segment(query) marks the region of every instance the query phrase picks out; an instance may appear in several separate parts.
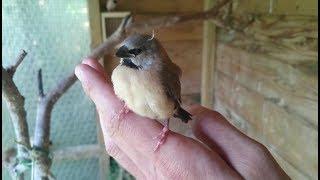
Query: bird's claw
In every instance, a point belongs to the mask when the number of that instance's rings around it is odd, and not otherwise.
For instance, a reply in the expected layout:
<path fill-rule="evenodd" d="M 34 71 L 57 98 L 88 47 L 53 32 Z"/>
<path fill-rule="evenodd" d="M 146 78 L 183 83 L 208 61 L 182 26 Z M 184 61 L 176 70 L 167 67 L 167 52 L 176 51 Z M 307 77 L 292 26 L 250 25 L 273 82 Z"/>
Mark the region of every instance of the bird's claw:
<path fill-rule="evenodd" d="M 169 130 L 167 126 L 166 126 L 162 129 L 161 133 L 158 133 L 160 134 L 152 139 L 159 139 L 159 142 L 158 140 L 156 147 L 155 145 L 154 151 L 155 151 L 163 144 L 167 137 L 169 132 Z"/>
<path fill-rule="evenodd" d="M 117 115 L 116 115 L 115 119 L 118 120 L 119 120 L 126 114 L 130 111 L 130 110 L 125 103 L 124 105 Z"/>

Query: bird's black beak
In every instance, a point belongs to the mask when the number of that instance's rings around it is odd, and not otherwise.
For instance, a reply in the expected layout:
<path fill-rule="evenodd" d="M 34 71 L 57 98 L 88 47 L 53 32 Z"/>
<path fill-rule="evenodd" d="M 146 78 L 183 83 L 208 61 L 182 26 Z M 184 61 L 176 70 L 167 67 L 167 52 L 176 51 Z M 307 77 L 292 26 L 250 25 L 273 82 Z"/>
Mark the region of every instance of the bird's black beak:
<path fill-rule="evenodd" d="M 128 48 L 124 45 L 120 47 L 117 51 L 115 55 L 120 58 L 128 58 L 132 57 L 132 54 L 130 54 Z"/>

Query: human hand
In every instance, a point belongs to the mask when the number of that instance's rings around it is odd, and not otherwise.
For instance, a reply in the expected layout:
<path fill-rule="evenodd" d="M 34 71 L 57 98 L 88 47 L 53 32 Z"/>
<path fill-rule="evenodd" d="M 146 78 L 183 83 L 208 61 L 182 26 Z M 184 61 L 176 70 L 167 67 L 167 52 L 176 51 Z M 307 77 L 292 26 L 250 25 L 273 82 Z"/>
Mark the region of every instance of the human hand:
<path fill-rule="evenodd" d="M 97 61 L 88 59 L 84 61 L 76 67 L 75 74 L 81 82 L 85 92 L 92 99 L 96 106 L 98 112 L 104 138 L 106 150 L 114 159 L 138 179 L 207 179 L 290 179 L 276 162 L 268 150 L 261 144 L 243 134 L 229 123 L 221 114 L 198 105 L 194 106 L 188 110 L 193 116 L 195 123 L 193 130 L 194 134 L 200 141 L 172 132 L 170 132 L 164 144 L 155 152 L 153 150 L 156 142 L 152 139 L 162 130 L 162 125 L 158 122 L 154 120 L 142 117 L 130 111 L 119 119 L 114 118 L 125 105 L 115 96 L 111 83 L 106 80 L 107 76 L 104 72 L 103 68 Z"/>

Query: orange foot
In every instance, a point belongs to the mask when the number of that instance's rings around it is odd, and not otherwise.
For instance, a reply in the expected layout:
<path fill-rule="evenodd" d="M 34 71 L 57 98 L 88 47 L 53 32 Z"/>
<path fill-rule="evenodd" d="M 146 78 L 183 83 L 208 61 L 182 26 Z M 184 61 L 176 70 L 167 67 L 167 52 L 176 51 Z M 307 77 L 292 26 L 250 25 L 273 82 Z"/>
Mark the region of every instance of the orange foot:
<path fill-rule="evenodd" d="M 124 118 L 122 117 L 130 111 L 126 104 L 124 104 L 123 108 L 119 111 L 115 117 L 116 122 L 117 121 L 121 119 L 122 118 Z"/>
<path fill-rule="evenodd" d="M 169 120 L 168 119 L 166 123 L 165 124 L 165 125 L 162 130 L 161 133 L 158 133 L 160 134 L 152 139 L 159 139 L 159 141 L 157 143 L 156 147 L 154 148 L 154 152 L 164 143 L 167 137 L 170 130 L 169 129 Z"/>

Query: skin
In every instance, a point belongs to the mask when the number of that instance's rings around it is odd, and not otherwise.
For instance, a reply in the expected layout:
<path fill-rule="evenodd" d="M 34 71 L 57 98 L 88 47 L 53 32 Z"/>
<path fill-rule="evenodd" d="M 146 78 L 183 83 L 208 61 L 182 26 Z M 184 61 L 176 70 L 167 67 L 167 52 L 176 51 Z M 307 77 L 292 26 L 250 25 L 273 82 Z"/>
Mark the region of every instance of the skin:
<path fill-rule="evenodd" d="M 84 90 L 96 105 L 104 137 L 105 145 L 107 153 L 138 179 L 173 179 L 177 180 L 196 179 L 266 179 L 270 180 L 279 179 L 290 179 L 276 162 L 268 150 L 261 144 L 242 133 L 233 126 L 219 113 L 203 107 L 199 105 L 195 105 L 187 109 L 193 116 L 194 124 L 193 131 L 198 140 L 193 139 L 173 132 L 170 132 L 164 144 L 155 152 L 153 151 L 156 141 L 152 138 L 159 134 L 163 127 L 160 123 L 155 120 L 142 117 L 130 111 L 126 114 L 120 113 L 123 109 L 124 105 L 115 95 L 108 76 L 104 72 L 103 67 L 95 60 L 87 59 L 75 68 L 75 74 L 81 82 Z"/>

